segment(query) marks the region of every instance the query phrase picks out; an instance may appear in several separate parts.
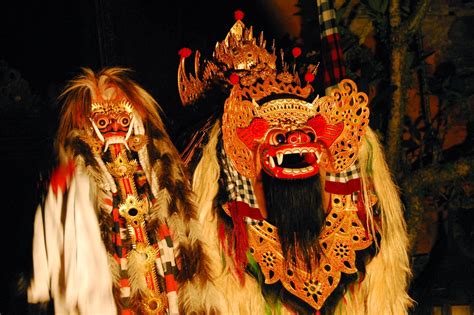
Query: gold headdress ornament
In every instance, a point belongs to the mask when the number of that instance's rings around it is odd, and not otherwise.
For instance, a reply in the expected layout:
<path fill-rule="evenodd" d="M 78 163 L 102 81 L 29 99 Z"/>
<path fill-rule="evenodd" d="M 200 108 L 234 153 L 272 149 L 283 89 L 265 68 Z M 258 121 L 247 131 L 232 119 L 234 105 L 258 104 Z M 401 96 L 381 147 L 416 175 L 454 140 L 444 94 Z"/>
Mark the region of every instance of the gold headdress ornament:
<path fill-rule="evenodd" d="M 95 102 L 91 104 L 91 112 L 94 113 L 111 114 L 109 113 L 125 112 L 129 114 L 133 113 L 133 107 L 130 103 L 130 102 L 125 99 L 123 99 L 116 103 L 114 102 Z"/>
<path fill-rule="evenodd" d="M 369 111 L 367 107 L 368 99 L 366 94 L 358 91 L 354 82 L 346 79 L 340 83 L 338 88 L 332 90 L 330 95 L 309 100 L 313 90 L 311 83 L 318 68 L 313 65 L 308 67 L 303 86 L 296 68 L 285 63 L 283 54 L 277 71 L 277 58 L 274 44 L 270 53 L 266 48 L 266 42 L 261 32 L 258 41 L 253 35 L 253 27 L 247 28 L 241 20 L 243 13 L 236 11 L 237 20 L 223 41 L 216 44 L 212 60 L 204 61 L 203 72 L 200 71 L 200 52 L 195 53 L 195 75 L 185 73 L 185 59 L 192 53 L 187 47 L 180 51 L 181 59 L 178 71 L 178 88 L 183 105 L 189 105 L 198 99 L 218 80 L 222 84 L 233 85 L 229 96 L 225 103 L 223 119 L 223 130 L 224 148 L 238 172 L 246 177 L 255 178 L 257 172 L 252 144 L 246 142 L 242 137 L 256 137 L 243 129 L 248 128 L 254 118 L 261 118 L 268 122 L 270 127 L 293 128 L 304 125 L 310 118 L 321 115 L 327 125 L 339 125 L 328 129 L 332 132 L 342 129 L 335 139 L 318 154 L 319 165 L 332 172 L 340 172 L 349 167 L 355 161 L 360 140 L 368 123 Z"/>
<path fill-rule="evenodd" d="M 185 66 L 185 60 L 191 53 L 190 49 L 186 48 L 181 49 L 179 53 L 181 58 L 178 70 L 178 87 L 181 100 L 184 106 L 191 104 L 204 94 L 213 82 L 218 81 L 225 82 L 229 84 L 235 84 L 237 80 L 247 86 L 252 84 L 259 78 L 265 78 L 274 72 L 276 68 L 276 56 L 273 48 L 273 53 L 269 53 L 266 48 L 266 42 L 263 37 L 262 31 L 258 39 L 253 36 L 253 27 L 247 28 L 241 20 L 244 14 L 240 11 L 236 11 L 236 21 L 223 41 L 216 44 L 212 60 L 204 60 L 202 73 L 200 63 L 200 52 L 196 50 L 194 64 L 194 75 L 186 73 Z"/>
<path fill-rule="evenodd" d="M 369 110 L 367 106 L 368 98 L 366 94 L 358 91 L 354 82 L 350 80 L 341 81 L 338 88 L 333 89 L 330 95 L 322 97 L 317 97 L 312 101 L 306 101 L 310 96 L 313 90 L 309 83 L 302 87 L 298 75 L 285 71 L 277 73 L 251 86 L 236 85 L 226 101 L 223 118 L 223 130 L 224 148 L 240 174 L 253 179 L 256 175 L 254 153 L 249 146 L 243 139 L 242 130 L 249 127 L 254 119 L 261 118 L 268 122 L 269 127 L 280 128 L 287 130 L 303 127 L 312 118 L 320 115 L 328 125 L 338 125 L 342 130 L 329 146 L 320 152 L 321 156 L 319 163 L 328 171 L 338 173 L 352 165 L 356 158 L 360 142 L 368 124 Z M 269 101 L 265 101 L 268 97 L 273 99 Z M 265 100 L 260 104 L 259 100 Z"/>

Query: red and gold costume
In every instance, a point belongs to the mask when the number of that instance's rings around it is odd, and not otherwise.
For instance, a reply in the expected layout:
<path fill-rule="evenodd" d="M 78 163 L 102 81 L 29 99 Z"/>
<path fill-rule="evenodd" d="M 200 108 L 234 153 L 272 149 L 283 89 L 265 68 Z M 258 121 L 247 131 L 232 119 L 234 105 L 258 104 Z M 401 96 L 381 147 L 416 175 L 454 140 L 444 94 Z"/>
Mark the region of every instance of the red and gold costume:
<path fill-rule="evenodd" d="M 199 222 L 206 233 L 205 251 L 212 259 L 212 272 L 207 283 L 196 283 L 182 294 L 189 311 L 215 312 L 225 314 L 297 313 L 302 314 L 405 314 L 411 301 L 406 292 L 410 273 L 407 249 L 408 243 L 401 205 L 397 190 L 390 176 L 377 138 L 369 126 L 368 97 L 349 79 L 343 80 L 325 96 L 315 96 L 312 84 L 317 67 L 309 67 L 302 77 L 293 65 L 277 58 L 275 47 L 269 52 L 262 34 L 255 39 L 252 31 L 239 18 L 223 41 L 217 44 L 213 56 L 202 63 L 196 52 L 195 74 L 186 74 L 185 65 L 189 50 L 183 48 L 178 73 L 178 85 L 183 105 L 211 106 L 213 100 L 205 97 L 216 94 L 210 91 L 216 87 L 226 95 L 222 116 L 214 115 L 182 154 L 193 171 L 193 189 L 197 196 Z"/>
<path fill-rule="evenodd" d="M 159 106 L 149 94 L 128 77 L 128 69 L 108 68 L 96 73 L 88 69 L 69 83 L 62 96 L 64 103 L 57 139 L 60 165 L 51 177 L 50 188 L 44 203 L 39 206 L 36 217 L 33 252 L 34 260 L 34 276 L 28 291 L 29 303 L 38 303 L 53 299 L 56 314 L 179 314 L 177 275 L 183 284 L 197 273 L 206 274 L 197 260 L 201 256 L 197 230 L 193 230 L 195 211 L 190 200 L 188 182 L 178 154 L 169 139 L 158 112 Z"/>

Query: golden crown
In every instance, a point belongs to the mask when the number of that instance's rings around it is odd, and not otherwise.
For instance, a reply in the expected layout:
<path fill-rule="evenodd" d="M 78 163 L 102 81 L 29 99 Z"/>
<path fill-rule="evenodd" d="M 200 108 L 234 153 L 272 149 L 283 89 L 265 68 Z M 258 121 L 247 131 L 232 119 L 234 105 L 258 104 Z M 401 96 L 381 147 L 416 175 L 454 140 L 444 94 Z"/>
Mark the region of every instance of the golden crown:
<path fill-rule="evenodd" d="M 224 105 L 224 113 L 222 119 L 224 147 L 239 173 L 251 178 L 255 176 L 253 153 L 239 139 L 236 132 L 237 128 L 247 128 L 254 117 L 260 117 L 275 126 L 294 128 L 304 124 L 310 117 L 320 114 L 331 124 L 344 122 L 344 131 L 322 158 L 322 163 L 328 171 L 340 172 L 348 168 L 357 157 L 356 153 L 368 122 L 369 112 L 367 94 L 358 91 L 355 83 L 347 79 L 342 81 L 328 95 L 310 100 L 314 91 L 312 83 L 318 70 L 318 65 L 312 65 L 299 69 L 295 64 L 286 63 L 283 51 L 278 61 L 273 44 L 270 52 L 265 49 L 266 43 L 261 32 L 258 40 L 254 38 L 252 27 L 247 28 L 239 18 L 232 27 L 224 40 L 216 44 L 212 60 L 205 60 L 204 70 L 200 72 L 199 51 L 195 57 L 195 75 L 187 75 L 185 69 L 185 59 L 189 54 L 182 56 L 178 72 L 178 85 L 183 105 L 189 105 L 202 96 L 208 88 L 218 80 L 222 84 L 232 85 Z M 300 80 L 300 70 L 304 72 L 304 80 Z M 295 58 L 300 54 L 301 50 L 296 54 L 292 51 Z"/>
<path fill-rule="evenodd" d="M 212 60 L 205 60 L 202 72 L 201 70 L 200 53 L 196 50 L 194 64 L 194 75 L 186 73 L 185 64 L 186 59 L 191 53 L 189 49 L 182 49 L 181 58 L 178 70 L 178 89 L 183 106 L 191 104 L 199 98 L 214 82 L 218 81 L 225 84 L 234 84 L 238 82 L 243 85 L 249 86 L 255 83 L 259 79 L 265 79 L 276 71 L 276 56 L 274 46 L 271 54 L 266 48 L 266 42 L 261 31 L 258 39 L 253 36 L 253 27 L 247 28 L 243 22 L 239 19 L 234 24 L 223 41 L 216 43 Z"/>
<path fill-rule="evenodd" d="M 118 102 L 96 102 L 91 104 L 91 112 L 94 113 L 108 114 L 112 113 L 125 112 L 131 114 L 133 110 L 133 106 L 126 100 L 124 99 Z"/>

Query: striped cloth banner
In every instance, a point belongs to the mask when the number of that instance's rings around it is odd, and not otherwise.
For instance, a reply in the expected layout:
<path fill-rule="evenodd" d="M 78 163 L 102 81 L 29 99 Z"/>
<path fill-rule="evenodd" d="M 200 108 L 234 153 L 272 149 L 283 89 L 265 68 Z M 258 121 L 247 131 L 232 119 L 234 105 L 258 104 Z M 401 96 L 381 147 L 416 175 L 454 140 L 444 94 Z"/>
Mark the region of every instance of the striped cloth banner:
<path fill-rule="evenodd" d="M 340 44 L 340 36 L 337 29 L 336 14 L 333 1 L 325 0 L 317 0 L 318 16 L 320 30 L 321 46 L 321 55 L 324 79 L 324 85 L 326 90 L 331 87 L 334 86 L 346 77 L 346 71 L 344 62 L 344 58 Z"/>
<path fill-rule="evenodd" d="M 325 181 L 325 190 L 326 192 L 334 194 L 349 195 L 361 190 L 361 179 L 358 161 L 351 166 L 347 169 L 339 173 L 334 173 L 326 172 Z"/>

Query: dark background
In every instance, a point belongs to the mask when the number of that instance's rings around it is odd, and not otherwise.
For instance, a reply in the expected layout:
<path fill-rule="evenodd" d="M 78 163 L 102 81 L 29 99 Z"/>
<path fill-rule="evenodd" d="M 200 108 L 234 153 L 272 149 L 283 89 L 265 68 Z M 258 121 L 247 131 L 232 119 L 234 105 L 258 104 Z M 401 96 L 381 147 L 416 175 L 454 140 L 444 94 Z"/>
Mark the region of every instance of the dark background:
<path fill-rule="evenodd" d="M 1 12 L 0 27 L 2 46 L 0 56 L 13 68 L 19 71 L 35 93 L 43 97 L 54 98 L 67 79 L 71 79 L 78 69 L 85 66 L 97 69 L 103 66 L 123 66 L 132 68 L 136 73 L 135 78 L 156 98 L 166 112 L 174 112 L 179 102 L 176 81 L 176 73 L 179 59 L 177 51 L 184 46 L 207 53 L 214 48 L 214 44 L 224 38 L 234 21 L 234 11 L 239 8 L 245 12 L 244 22 L 248 25 L 253 25 L 256 32 L 265 29 L 266 38 L 274 38 L 275 34 L 268 25 L 268 20 L 273 18 L 265 16 L 263 1 L 188 1 L 116 0 L 93 0 L 70 2 L 54 0 L 45 2 L 23 1 L 9 2 L 9 7 Z"/>
<path fill-rule="evenodd" d="M 67 80 L 72 79 L 83 66 L 97 70 L 104 66 L 121 66 L 133 69 L 132 78 L 153 95 L 164 110 L 164 121 L 172 138 L 176 137 L 191 118 L 180 105 L 177 87 L 178 50 L 186 46 L 194 50 L 199 49 L 204 55 L 210 53 L 216 42 L 223 39 L 234 22 L 234 11 L 239 8 L 245 12 L 244 22 L 258 31 L 265 29 L 266 39 L 277 37 L 266 24 L 273 18 L 265 15 L 261 1 L 163 1 L 143 0 L 29 1 L 3 1 L 0 10 L 0 106 L 0 144 L 2 192 L 2 215 L 3 237 L 0 306 L 0 314 L 23 314 L 27 311 L 25 307 L 25 296 L 19 290 L 30 272 L 33 216 L 43 187 L 42 182 L 54 165 L 54 157 L 52 145 L 57 123 L 59 106 L 56 99 Z"/>

